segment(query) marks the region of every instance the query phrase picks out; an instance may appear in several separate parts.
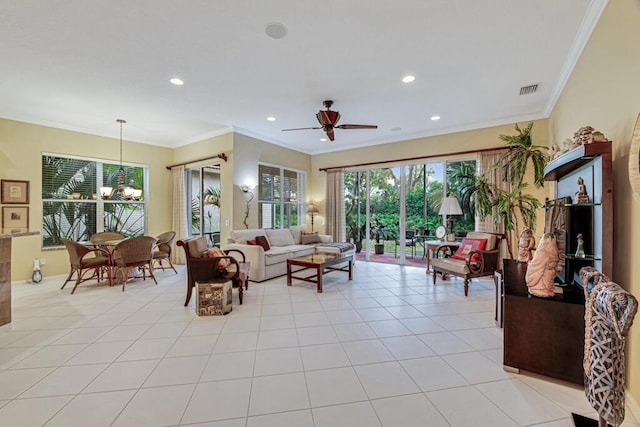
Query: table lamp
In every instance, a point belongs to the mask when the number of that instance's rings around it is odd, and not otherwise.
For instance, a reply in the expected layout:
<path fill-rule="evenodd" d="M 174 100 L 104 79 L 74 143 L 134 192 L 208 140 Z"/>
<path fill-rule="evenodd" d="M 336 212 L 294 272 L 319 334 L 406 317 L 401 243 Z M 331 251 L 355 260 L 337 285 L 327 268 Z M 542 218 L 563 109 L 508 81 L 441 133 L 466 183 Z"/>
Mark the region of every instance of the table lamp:
<path fill-rule="evenodd" d="M 443 200 L 441 207 L 439 211 L 439 215 L 443 215 L 446 219 L 446 225 L 448 229 L 449 233 L 448 240 L 452 242 L 453 233 L 454 221 L 451 215 L 460 215 L 463 213 L 459 203 L 455 196 L 447 195 Z"/>
<path fill-rule="evenodd" d="M 319 213 L 317 206 L 311 203 L 309 203 L 307 209 L 307 213 L 311 215 L 311 230 L 313 233 L 314 223 L 314 214 Z"/>

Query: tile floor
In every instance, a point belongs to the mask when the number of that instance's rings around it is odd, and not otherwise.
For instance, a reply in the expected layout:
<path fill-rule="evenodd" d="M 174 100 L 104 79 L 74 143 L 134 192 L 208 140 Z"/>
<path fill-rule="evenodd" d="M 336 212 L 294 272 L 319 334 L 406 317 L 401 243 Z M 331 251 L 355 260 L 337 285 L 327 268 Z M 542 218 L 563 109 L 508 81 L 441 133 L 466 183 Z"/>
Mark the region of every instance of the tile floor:
<path fill-rule="evenodd" d="M 301 426 L 572 426 L 570 412 L 594 416 L 580 388 L 530 375 L 517 375 L 503 371 L 501 363 L 502 331 L 493 325 L 494 289 L 492 280 L 472 281 L 469 297 L 463 297 L 462 281 L 454 278 L 434 286 L 422 268 L 358 262 L 351 283 L 342 272 L 326 275 L 323 294 L 317 294 L 311 284 L 299 282 L 288 288 L 283 277 L 249 287 L 243 304 L 224 317 L 196 317 L 193 302 L 184 307 L 186 273 L 158 272 L 159 285 L 140 281 L 128 285 L 126 291 L 93 283 L 82 284 L 74 295 L 59 289 L 63 277 L 48 278 L 40 285 L 14 284 L 13 326 L 0 331 L 0 426 L 168 426 L 187 425 L 216 427 Z M 628 410 L 624 426 L 639 426 Z"/>

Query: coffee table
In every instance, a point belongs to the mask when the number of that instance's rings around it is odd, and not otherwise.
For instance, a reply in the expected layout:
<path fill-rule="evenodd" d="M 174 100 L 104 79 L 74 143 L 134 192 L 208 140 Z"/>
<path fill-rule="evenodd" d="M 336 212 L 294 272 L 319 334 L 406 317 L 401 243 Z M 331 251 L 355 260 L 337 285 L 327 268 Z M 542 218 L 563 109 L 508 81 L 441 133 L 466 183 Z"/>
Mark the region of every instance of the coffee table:
<path fill-rule="evenodd" d="M 292 279 L 296 279 L 317 284 L 317 292 L 322 294 L 323 277 L 325 270 L 334 271 L 344 271 L 349 273 L 349 280 L 353 280 L 353 255 L 346 255 L 335 253 L 318 252 L 313 254 L 287 260 L 287 286 L 292 286 Z M 293 265 L 303 267 L 300 271 L 307 269 L 315 269 L 316 273 L 309 276 L 294 276 L 291 270 Z M 348 261 L 348 267 L 333 267 L 331 266 L 344 263 Z"/>

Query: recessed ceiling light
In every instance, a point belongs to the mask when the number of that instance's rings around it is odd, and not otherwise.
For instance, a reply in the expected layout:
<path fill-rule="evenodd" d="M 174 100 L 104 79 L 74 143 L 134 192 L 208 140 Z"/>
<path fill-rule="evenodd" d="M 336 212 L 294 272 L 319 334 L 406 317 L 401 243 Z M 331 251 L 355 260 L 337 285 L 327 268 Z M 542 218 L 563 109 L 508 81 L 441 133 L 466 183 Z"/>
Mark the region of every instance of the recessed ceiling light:
<path fill-rule="evenodd" d="M 284 25 L 280 23 L 275 22 L 273 23 L 269 23 L 265 28 L 265 33 L 271 38 L 276 39 L 280 39 L 285 37 L 287 33 L 287 29 Z"/>
<path fill-rule="evenodd" d="M 403 77 L 402 80 L 403 83 L 410 83 L 414 81 L 415 80 L 415 76 L 411 75 L 407 75 Z"/>
<path fill-rule="evenodd" d="M 320 141 L 322 142 L 326 142 L 327 140 L 327 138 L 321 138 Z"/>
<path fill-rule="evenodd" d="M 184 84 L 184 81 L 178 78 L 171 78 L 169 82 L 175 85 L 180 86 Z"/>
<path fill-rule="evenodd" d="M 430 119 L 430 120 L 435 121 L 440 120 L 441 117 L 438 115 L 433 115 L 435 116 L 431 116 Z"/>
<path fill-rule="evenodd" d="M 275 121 L 276 119 L 275 117 L 271 116 L 267 117 L 267 120 L 270 121 Z"/>

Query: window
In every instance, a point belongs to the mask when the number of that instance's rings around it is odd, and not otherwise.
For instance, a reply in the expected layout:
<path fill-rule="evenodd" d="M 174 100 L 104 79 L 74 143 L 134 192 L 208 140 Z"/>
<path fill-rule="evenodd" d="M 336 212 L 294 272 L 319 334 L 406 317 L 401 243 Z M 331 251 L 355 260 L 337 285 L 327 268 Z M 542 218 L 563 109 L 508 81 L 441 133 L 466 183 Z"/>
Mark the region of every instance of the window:
<path fill-rule="evenodd" d="M 42 231 L 42 248 L 62 246 L 60 238 L 66 238 L 77 241 L 88 240 L 93 233 L 104 231 L 117 231 L 128 237 L 144 234 L 146 206 L 145 194 L 148 171 L 146 167 L 136 166 L 123 166 L 122 191 L 118 192 L 118 173 L 121 167 L 117 164 L 105 163 L 91 159 L 43 154 L 42 159 L 42 198 L 43 208 Z"/>
<path fill-rule="evenodd" d="M 259 165 L 259 186 L 258 190 L 259 198 L 258 202 L 259 228 L 283 228 L 306 223 L 303 207 L 305 198 L 304 191 L 306 183 L 305 173 L 281 168 L 276 166 Z"/>

